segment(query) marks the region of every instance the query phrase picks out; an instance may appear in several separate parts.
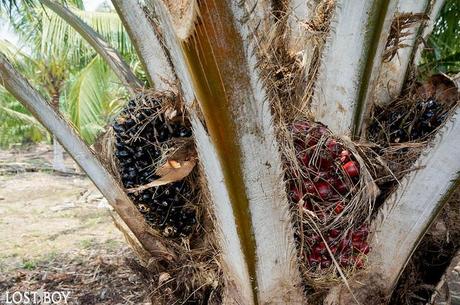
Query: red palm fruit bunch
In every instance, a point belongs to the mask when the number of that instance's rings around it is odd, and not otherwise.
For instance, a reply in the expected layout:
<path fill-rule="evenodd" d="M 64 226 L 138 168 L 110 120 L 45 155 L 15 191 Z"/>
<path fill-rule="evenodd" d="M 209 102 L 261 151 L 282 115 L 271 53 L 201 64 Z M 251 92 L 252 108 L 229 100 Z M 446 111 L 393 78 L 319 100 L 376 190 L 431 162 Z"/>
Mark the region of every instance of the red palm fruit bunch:
<path fill-rule="evenodd" d="M 334 265 L 332 255 L 342 268 L 363 268 L 365 256 L 369 253 L 369 245 L 367 241 L 369 233 L 367 222 L 369 209 L 362 209 L 367 206 L 369 201 L 363 200 L 364 182 L 363 176 L 368 173 L 358 158 L 357 154 L 353 153 L 342 140 L 334 137 L 324 124 L 301 121 L 293 124 L 291 128 L 294 144 L 296 159 L 287 170 L 290 202 L 300 212 L 297 223 L 296 237 L 302 247 L 301 252 L 310 271 L 316 271 L 329 268 Z"/>

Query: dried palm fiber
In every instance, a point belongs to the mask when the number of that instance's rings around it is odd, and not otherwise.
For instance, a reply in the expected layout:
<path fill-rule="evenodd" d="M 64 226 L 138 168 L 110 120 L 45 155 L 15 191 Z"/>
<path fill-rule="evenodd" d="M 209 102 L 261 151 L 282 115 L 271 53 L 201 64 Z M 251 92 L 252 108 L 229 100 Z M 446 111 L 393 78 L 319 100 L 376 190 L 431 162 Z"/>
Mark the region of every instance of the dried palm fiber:
<path fill-rule="evenodd" d="M 196 166 L 197 162 L 192 132 L 181 98 L 174 92 L 161 92 L 145 90 L 128 102 L 102 140 L 102 155 L 114 175 L 123 186 L 128 194 L 151 227 L 151 234 L 169 246 L 176 253 L 177 259 L 166 263 L 161 257 L 161 253 L 150 254 L 148 261 L 144 262 L 144 270 L 150 279 L 151 297 L 153 304 L 173 304 L 177 303 L 204 304 L 220 304 L 224 285 L 221 267 L 218 262 L 218 252 L 214 232 L 214 219 L 210 208 L 211 204 L 200 165 Z"/>
<path fill-rule="evenodd" d="M 307 67 L 302 66 L 306 62 L 299 59 L 298 54 L 291 54 L 286 48 L 289 32 L 285 7 L 278 3 L 271 32 L 256 36 L 259 46 L 259 65 L 272 107 L 277 135 L 284 164 L 284 182 L 289 194 L 291 213 L 296 233 L 299 266 L 304 280 L 306 290 L 309 296 L 327 289 L 357 269 L 364 267 L 365 256 L 368 251 L 367 241 L 368 231 L 367 226 L 378 191 L 365 164 L 357 152 L 353 143 L 347 139 L 334 136 L 323 124 L 314 122 L 309 112 L 309 101 L 314 83 L 317 68 L 314 61 L 310 61 Z M 310 40 L 313 49 L 319 52 L 322 48 L 329 29 L 330 17 L 334 7 L 334 1 L 320 1 L 311 20 L 305 22 L 306 35 Z M 345 168 L 359 172 L 350 174 Z M 339 159 L 344 151 L 343 162 Z"/>
<path fill-rule="evenodd" d="M 391 25 L 389 35 L 385 46 L 385 50 L 383 56 L 384 62 L 390 62 L 398 54 L 398 50 L 409 46 L 405 42 L 406 37 L 412 35 L 412 30 L 410 29 L 416 25 L 416 24 L 429 19 L 425 13 L 398 13 L 394 18 Z"/>
<path fill-rule="evenodd" d="M 450 116 L 458 105 L 460 96 L 454 83 L 445 76 L 441 75 L 436 75 L 423 82 L 411 82 L 401 96 L 396 98 L 387 105 L 376 105 L 371 114 L 366 134 L 367 143 L 358 145 L 363 157 L 367 159 L 367 163 L 371 165 L 372 174 L 382 191 L 379 202 L 383 201 L 394 189 L 402 177 L 410 171 L 418 169 L 412 166 L 438 130 Z"/>

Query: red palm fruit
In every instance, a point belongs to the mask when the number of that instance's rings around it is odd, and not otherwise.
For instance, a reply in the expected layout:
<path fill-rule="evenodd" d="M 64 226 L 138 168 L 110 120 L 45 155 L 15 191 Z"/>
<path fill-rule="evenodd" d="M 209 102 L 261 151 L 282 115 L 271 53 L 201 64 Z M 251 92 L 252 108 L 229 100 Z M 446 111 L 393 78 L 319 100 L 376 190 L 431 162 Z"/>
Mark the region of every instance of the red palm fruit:
<path fill-rule="evenodd" d="M 329 232 L 329 236 L 335 238 L 339 236 L 340 232 L 340 230 L 336 229 L 330 229 Z"/>
<path fill-rule="evenodd" d="M 361 240 L 352 240 L 352 242 L 353 248 L 359 251 L 363 246 L 363 241 Z"/>
<path fill-rule="evenodd" d="M 346 238 L 344 238 L 339 242 L 338 246 L 337 246 L 339 251 L 342 251 L 346 249 L 350 246 L 350 240 Z"/>
<path fill-rule="evenodd" d="M 321 268 L 325 269 L 330 267 L 331 265 L 331 260 L 327 259 L 323 259 L 321 262 Z"/>
<path fill-rule="evenodd" d="M 332 254 L 336 254 L 336 253 L 338 249 L 338 247 L 336 246 L 331 246 L 330 249 Z"/>
<path fill-rule="evenodd" d="M 344 208 L 343 202 L 339 201 L 341 202 L 337 202 L 335 207 L 334 210 L 335 213 L 338 214 L 343 213 L 341 212 L 345 209 Z"/>
<path fill-rule="evenodd" d="M 354 161 L 349 161 L 343 165 L 343 168 L 347 174 L 351 177 L 355 177 L 359 176 L 359 165 Z"/>
<path fill-rule="evenodd" d="M 313 253 L 322 254 L 326 251 L 326 246 L 324 242 L 322 241 L 320 241 L 313 249 Z"/>
<path fill-rule="evenodd" d="M 364 240 L 365 238 L 368 234 L 369 233 L 363 230 L 357 230 L 352 233 L 352 238 L 355 239 L 355 238 L 360 240 Z"/>
<path fill-rule="evenodd" d="M 318 141 L 323 135 L 327 133 L 327 129 L 325 126 L 321 125 L 318 124 L 309 130 L 309 136 L 310 136 L 308 144 L 311 146 L 316 145 Z"/>
<path fill-rule="evenodd" d="M 310 266 L 315 266 L 319 264 L 320 264 L 321 260 L 321 259 L 320 255 L 319 255 L 312 253 L 312 254 L 308 256 L 308 262 Z"/>
<path fill-rule="evenodd" d="M 366 236 L 369 234 L 369 228 L 367 224 L 365 224 L 361 225 L 358 229 L 359 232 L 362 232 L 363 235 Z"/>
<path fill-rule="evenodd" d="M 314 184 L 311 182 L 307 181 L 306 183 L 305 181 L 304 187 L 306 191 L 306 194 L 315 195 L 317 194 L 317 191 Z"/>
<path fill-rule="evenodd" d="M 300 201 L 303 197 L 302 191 L 297 188 L 298 187 L 292 186 L 289 194 L 291 199 L 296 203 Z"/>
<path fill-rule="evenodd" d="M 316 138 L 310 135 L 307 140 L 306 143 L 307 148 L 311 148 L 317 145 L 318 141 L 318 138 Z"/>
<path fill-rule="evenodd" d="M 353 262 L 356 268 L 358 269 L 362 269 L 364 267 L 364 263 L 361 257 L 354 257 L 353 260 Z"/>
<path fill-rule="evenodd" d="M 329 198 L 333 195 L 331 186 L 329 184 L 325 182 L 319 182 L 315 184 L 315 189 L 316 187 L 317 192 L 321 199 L 325 200 Z"/>
<path fill-rule="evenodd" d="M 349 255 L 343 255 L 339 258 L 339 262 L 340 266 L 345 267 L 349 266 L 350 260 L 348 256 Z"/>
<path fill-rule="evenodd" d="M 313 165 L 315 169 L 326 171 L 330 170 L 330 169 L 332 166 L 332 161 L 324 157 L 319 157 L 321 158 L 316 159 Z"/>
<path fill-rule="evenodd" d="M 328 139 L 328 142 L 327 140 L 326 144 L 328 150 L 334 158 L 340 155 L 340 154 L 342 150 L 342 145 L 341 145 L 334 139 Z"/>
<path fill-rule="evenodd" d="M 353 234 L 352 237 L 352 241 L 354 242 L 358 242 L 363 241 L 363 237 L 362 236 Z"/>
<path fill-rule="evenodd" d="M 309 123 L 304 121 L 303 122 L 299 122 L 293 123 L 292 127 L 292 131 L 295 133 L 306 133 L 310 128 L 311 127 Z"/>
<path fill-rule="evenodd" d="M 370 249 L 369 245 L 365 242 L 363 242 L 362 247 L 359 249 L 358 250 L 362 253 L 366 255 L 369 253 Z"/>
<path fill-rule="evenodd" d="M 340 160 L 342 163 L 346 163 L 346 162 L 350 161 L 351 154 L 350 153 L 348 150 L 343 150 L 340 154 Z"/>
<path fill-rule="evenodd" d="M 346 183 L 340 179 L 334 179 L 334 186 L 337 191 L 341 194 L 345 194 L 349 192 L 349 191 L 348 187 Z"/>
<path fill-rule="evenodd" d="M 308 153 L 304 152 L 299 155 L 299 161 L 300 161 L 302 165 L 307 166 L 309 165 L 310 157 Z"/>
<path fill-rule="evenodd" d="M 301 151 L 305 149 L 305 142 L 303 140 L 299 139 L 294 139 L 294 146 L 297 151 Z"/>
<path fill-rule="evenodd" d="M 327 180 L 329 181 L 330 179 L 330 172 L 326 171 L 320 171 L 315 178 L 316 179 L 324 181 Z"/>
<path fill-rule="evenodd" d="M 335 238 L 330 236 L 330 235 L 326 237 L 327 243 L 329 246 L 333 245 L 335 241 Z"/>
<path fill-rule="evenodd" d="M 327 158 L 321 158 L 320 161 L 320 165 L 319 163 L 320 168 L 324 170 L 328 170 L 332 167 L 333 163 L 332 160 L 331 160 Z"/>

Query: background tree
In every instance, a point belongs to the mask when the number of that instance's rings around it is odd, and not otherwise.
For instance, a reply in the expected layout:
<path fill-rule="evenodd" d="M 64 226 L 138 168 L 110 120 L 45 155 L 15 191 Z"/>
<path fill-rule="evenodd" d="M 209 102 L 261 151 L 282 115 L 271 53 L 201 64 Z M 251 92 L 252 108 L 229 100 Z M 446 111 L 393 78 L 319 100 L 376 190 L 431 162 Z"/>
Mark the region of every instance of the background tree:
<path fill-rule="evenodd" d="M 87 143 L 92 143 L 97 135 L 103 130 L 106 123 L 116 112 L 122 104 L 122 98 L 126 93 L 119 84 L 112 70 L 108 69 L 106 63 L 98 58 L 97 54 L 74 29 L 53 12 L 40 5 L 30 6 L 22 5 L 5 15 L 19 39 L 20 47 L 15 47 L 6 41 L 2 43 L 2 49 L 22 72 L 29 76 L 30 80 L 37 84 L 43 94 L 49 98 L 53 106 L 63 112 L 75 126 Z M 133 49 L 118 17 L 114 12 L 106 11 L 86 12 L 81 1 L 68 2 L 75 14 L 90 24 L 109 41 L 115 45 L 140 73 Z M 53 138 L 54 153 L 53 169 L 61 171 L 66 171 L 63 161 L 63 149 Z M 18 104 L 15 108 L 21 108 Z M 5 138 L 4 144 L 8 144 Z"/>

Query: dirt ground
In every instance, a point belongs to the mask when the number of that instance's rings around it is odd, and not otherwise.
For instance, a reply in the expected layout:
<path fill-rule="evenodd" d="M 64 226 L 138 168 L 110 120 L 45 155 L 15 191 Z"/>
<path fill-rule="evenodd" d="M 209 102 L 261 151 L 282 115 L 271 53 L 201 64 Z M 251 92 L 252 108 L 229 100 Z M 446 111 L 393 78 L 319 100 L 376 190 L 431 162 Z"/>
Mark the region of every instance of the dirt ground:
<path fill-rule="evenodd" d="M 41 145 L 27 149 L 0 151 L 0 305 L 6 291 L 23 291 L 41 289 L 71 291 L 69 304 L 144 304 L 145 295 L 140 278 L 128 266 L 133 260 L 133 256 L 124 241 L 122 235 L 112 223 L 108 204 L 89 179 L 80 174 L 56 174 L 49 169 L 52 156 L 51 146 Z M 70 158 L 66 158 L 66 164 L 73 172 L 76 166 Z"/>

